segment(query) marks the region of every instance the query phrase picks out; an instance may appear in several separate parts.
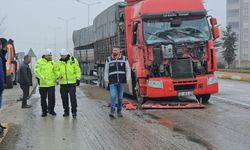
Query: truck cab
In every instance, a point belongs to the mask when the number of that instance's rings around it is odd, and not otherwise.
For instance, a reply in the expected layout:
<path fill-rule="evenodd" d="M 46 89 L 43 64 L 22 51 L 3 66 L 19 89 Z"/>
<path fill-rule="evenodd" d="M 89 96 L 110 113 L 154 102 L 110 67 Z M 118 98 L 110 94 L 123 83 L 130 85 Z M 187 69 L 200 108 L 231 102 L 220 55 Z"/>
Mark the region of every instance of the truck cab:
<path fill-rule="evenodd" d="M 127 5 L 125 8 L 125 23 L 127 42 L 127 53 L 129 62 L 132 67 L 132 72 L 134 92 L 140 102 L 143 103 L 145 98 L 158 98 L 195 95 L 197 99 L 206 102 L 209 100 L 211 94 L 218 92 L 218 84 L 217 79 L 214 73 L 217 67 L 216 62 L 215 49 L 212 42 L 219 37 L 219 30 L 217 27 L 217 20 L 214 18 L 208 15 L 201 0 L 180 0 L 176 1 L 170 0 L 127 0 Z"/>

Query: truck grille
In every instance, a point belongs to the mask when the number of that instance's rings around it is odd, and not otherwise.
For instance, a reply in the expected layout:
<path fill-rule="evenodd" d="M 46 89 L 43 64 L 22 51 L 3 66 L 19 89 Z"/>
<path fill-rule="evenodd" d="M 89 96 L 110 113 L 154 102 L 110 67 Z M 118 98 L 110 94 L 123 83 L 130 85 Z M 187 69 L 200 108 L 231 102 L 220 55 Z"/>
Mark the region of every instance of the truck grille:
<path fill-rule="evenodd" d="M 174 85 L 174 87 L 175 91 L 179 91 L 190 90 L 194 90 L 195 89 L 195 85 L 193 84 L 189 85 Z"/>
<path fill-rule="evenodd" d="M 187 58 L 183 59 L 176 59 L 171 61 L 170 64 L 170 69 L 171 77 L 175 79 L 179 79 L 194 78 L 193 68 L 192 61 L 191 59 Z"/>

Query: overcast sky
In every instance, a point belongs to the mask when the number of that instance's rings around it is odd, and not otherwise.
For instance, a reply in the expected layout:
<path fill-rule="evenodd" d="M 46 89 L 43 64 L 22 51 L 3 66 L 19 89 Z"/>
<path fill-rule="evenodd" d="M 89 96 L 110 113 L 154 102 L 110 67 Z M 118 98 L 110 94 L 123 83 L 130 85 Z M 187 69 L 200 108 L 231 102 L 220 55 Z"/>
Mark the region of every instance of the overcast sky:
<path fill-rule="evenodd" d="M 79 29 L 83 27 L 86 27 L 88 23 L 87 18 L 87 7 L 84 5 L 79 3 L 74 0 L 0 0 L 0 18 L 7 16 L 3 26 L 6 29 L 2 36 L 14 39 L 17 51 L 26 51 L 30 48 L 33 48 L 35 52 L 39 55 L 42 50 L 47 47 L 52 48 L 58 48 L 56 49 L 66 48 L 66 23 L 58 18 L 59 17 L 67 19 L 72 18 L 75 19 L 69 22 L 69 34 L 67 38 L 69 42 L 69 49 L 73 49 L 72 34 L 73 30 Z M 223 26 L 227 25 L 226 24 L 226 0 L 206 0 L 206 7 L 210 14 L 218 18 L 219 23 Z M 99 0 L 102 3 L 92 6 L 90 10 L 91 25 L 95 16 L 99 14 L 103 10 L 119 0 Z M 87 2 L 97 2 L 98 0 L 81 0 Z"/>

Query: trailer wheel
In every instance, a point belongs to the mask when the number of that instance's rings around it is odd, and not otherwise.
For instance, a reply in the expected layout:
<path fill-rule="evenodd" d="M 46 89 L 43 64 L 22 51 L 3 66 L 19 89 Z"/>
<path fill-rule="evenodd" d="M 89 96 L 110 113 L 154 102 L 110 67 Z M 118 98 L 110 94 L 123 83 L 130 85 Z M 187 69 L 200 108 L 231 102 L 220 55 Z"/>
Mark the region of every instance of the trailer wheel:
<path fill-rule="evenodd" d="M 196 99 L 200 102 L 202 101 L 203 104 L 207 104 L 211 96 L 211 94 L 205 94 L 203 95 L 196 95 Z"/>
<path fill-rule="evenodd" d="M 101 87 L 104 88 L 105 88 L 105 84 L 104 75 L 104 67 L 101 67 L 100 71 L 101 69 Z"/>
<path fill-rule="evenodd" d="M 144 97 L 141 97 L 140 92 L 140 88 L 138 80 L 136 83 L 135 89 L 136 93 L 136 97 L 139 104 L 141 105 L 145 103 L 146 101 Z"/>
<path fill-rule="evenodd" d="M 87 66 L 87 75 L 91 75 L 91 73 L 89 63 L 85 66 Z"/>
<path fill-rule="evenodd" d="M 101 77 L 102 79 L 101 74 L 101 67 L 98 67 L 97 70 L 98 82 L 98 86 L 101 87 L 102 80 Z"/>

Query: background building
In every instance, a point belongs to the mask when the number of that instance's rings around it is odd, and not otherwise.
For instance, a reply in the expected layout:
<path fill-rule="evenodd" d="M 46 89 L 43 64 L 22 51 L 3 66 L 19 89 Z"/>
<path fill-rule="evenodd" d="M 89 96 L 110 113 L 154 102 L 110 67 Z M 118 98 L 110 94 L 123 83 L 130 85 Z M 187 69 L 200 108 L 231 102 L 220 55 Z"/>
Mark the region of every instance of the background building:
<path fill-rule="evenodd" d="M 250 4 L 249 0 L 227 0 L 227 25 L 232 27 L 232 29 L 235 33 L 236 32 L 238 40 L 238 51 L 236 52 L 237 54 L 235 65 L 235 67 L 250 68 L 250 21 L 250 14 L 249 7 L 250 9 Z"/>

